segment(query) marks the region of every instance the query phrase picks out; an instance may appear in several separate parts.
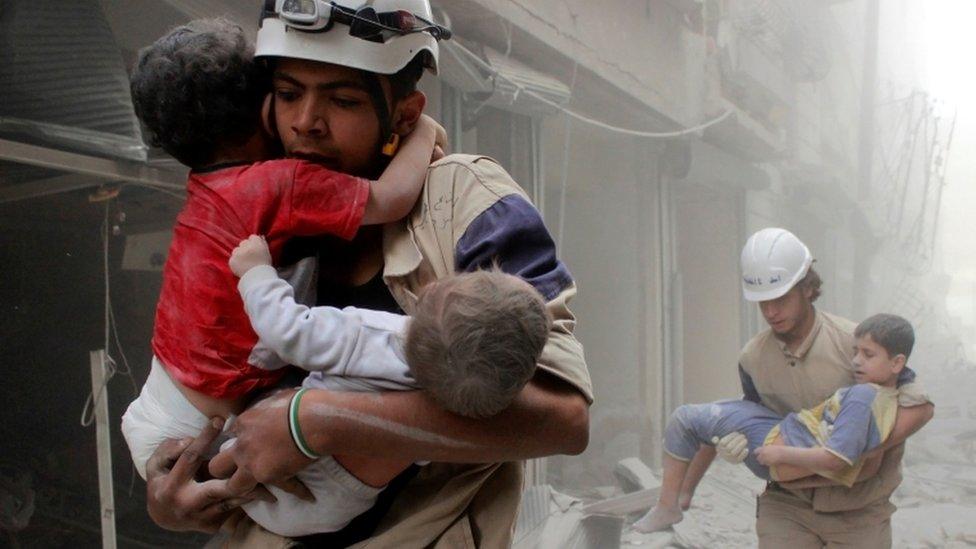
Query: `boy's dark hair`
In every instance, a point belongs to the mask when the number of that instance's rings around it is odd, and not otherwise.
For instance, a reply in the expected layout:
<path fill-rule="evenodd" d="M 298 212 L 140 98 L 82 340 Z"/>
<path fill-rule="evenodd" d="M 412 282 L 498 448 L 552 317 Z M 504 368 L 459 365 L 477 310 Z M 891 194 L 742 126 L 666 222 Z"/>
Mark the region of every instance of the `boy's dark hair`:
<path fill-rule="evenodd" d="M 537 361 L 548 337 L 551 319 L 542 297 L 532 286 L 517 277 L 498 271 L 478 271 L 454 276 L 434 282 L 424 289 L 406 334 L 405 356 L 417 383 L 447 410 L 468 417 L 489 417 L 505 409 L 534 374 Z"/>
<path fill-rule="evenodd" d="M 254 59 L 254 48 L 240 26 L 225 19 L 198 19 L 174 29 L 151 45 L 141 50 L 130 80 L 130 89 L 136 114 L 149 131 L 150 144 L 161 147 L 180 162 L 192 168 L 200 168 L 214 162 L 221 147 L 241 145 L 260 129 L 260 114 L 262 101 L 271 88 L 269 74 L 263 61 Z"/>
<path fill-rule="evenodd" d="M 855 328 L 854 336 L 858 338 L 869 335 L 873 341 L 885 349 L 890 358 L 901 354 L 908 358 L 912 351 L 915 339 L 913 328 L 909 321 L 897 315 L 883 313 L 874 315 L 863 321 Z"/>

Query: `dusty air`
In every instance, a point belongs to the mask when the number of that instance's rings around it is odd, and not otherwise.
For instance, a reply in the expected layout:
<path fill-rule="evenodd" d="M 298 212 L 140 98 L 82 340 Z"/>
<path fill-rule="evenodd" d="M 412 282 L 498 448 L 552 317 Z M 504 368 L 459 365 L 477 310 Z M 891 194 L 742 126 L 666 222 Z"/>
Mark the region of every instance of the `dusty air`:
<path fill-rule="evenodd" d="M 976 78 L 969 69 L 976 5 L 964 0 L 657 0 L 593 2 L 578 0 L 3 0 L 0 6 L 0 338 L 7 380 L 0 388 L 0 536 L 8 547 L 650 548 L 956 548 L 976 546 L 976 243 L 970 223 L 976 204 Z"/>

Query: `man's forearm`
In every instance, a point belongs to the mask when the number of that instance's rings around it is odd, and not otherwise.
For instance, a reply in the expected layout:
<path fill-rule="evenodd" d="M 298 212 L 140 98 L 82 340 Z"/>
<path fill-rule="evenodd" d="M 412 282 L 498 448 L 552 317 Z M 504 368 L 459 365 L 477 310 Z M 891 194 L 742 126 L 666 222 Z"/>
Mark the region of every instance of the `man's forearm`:
<path fill-rule="evenodd" d="M 402 459 L 476 463 L 520 460 L 557 454 L 578 454 L 586 447 L 588 440 L 588 405 L 580 393 L 565 383 L 546 376 L 537 376 L 524 389 L 508 409 L 493 417 L 484 419 L 465 418 L 446 411 L 422 392 L 389 392 L 374 394 L 309 391 L 302 400 L 299 421 L 303 433 L 314 450 L 324 455 L 338 453 Z"/>
<path fill-rule="evenodd" d="M 784 487 L 793 490 L 799 489 L 814 488 L 832 486 L 843 486 L 843 484 L 837 481 L 818 475 L 814 475 L 793 481 L 779 483 Z M 874 477 L 879 470 L 883 455 L 879 454 L 873 457 L 866 458 L 862 467 L 857 477 L 854 482 L 859 483 Z"/>
<path fill-rule="evenodd" d="M 829 486 L 841 486 L 841 483 L 818 475 L 813 475 L 792 481 L 779 483 L 782 487 L 793 490 L 824 487 Z"/>

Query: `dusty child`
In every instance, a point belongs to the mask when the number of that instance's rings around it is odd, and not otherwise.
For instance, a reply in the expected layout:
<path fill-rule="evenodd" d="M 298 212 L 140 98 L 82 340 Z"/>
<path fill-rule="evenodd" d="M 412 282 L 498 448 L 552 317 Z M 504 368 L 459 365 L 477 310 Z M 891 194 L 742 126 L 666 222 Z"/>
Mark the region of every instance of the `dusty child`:
<path fill-rule="evenodd" d="M 266 64 L 253 58 L 253 48 L 240 27 L 223 19 L 195 21 L 175 29 L 141 52 L 130 81 L 135 112 L 148 130 L 151 140 L 189 168 L 186 203 L 176 220 L 154 323 L 152 368 L 142 391 L 123 416 L 122 428 L 138 472 L 145 478 L 145 463 L 162 440 L 195 435 L 212 416 L 228 417 L 241 411 L 252 392 L 275 385 L 282 377 L 280 358 L 261 345 L 248 320 L 227 262 L 232 250 L 243 238 L 256 233 L 266 235 L 272 258 L 278 259 L 285 241 L 294 236 L 328 234 L 351 240 L 361 225 L 391 222 L 405 216 L 416 202 L 440 129 L 430 118 L 421 118 L 376 182 L 331 170 L 337 159 L 316 158 L 328 165 L 299 159 L 272 159 L 278 146 L 262 126 L 262 103 L 267 110 L 271 79 Z M 420 72 L 390 76 L 415 85 Z M 352 108 L 336 94 L 336 108 Z"/>
<path fill-rule="evenodd" d="M 265 239 L 253 235 L 236 248 L 230 258 L 231 270 L 241 277 L 238 286 L 249 317 L 262 342 L 287 361 L 311 372 L 292 401 L 289 413 L 292 438 L 299 450 L 314 462 L 297 475 L 316 498 L 311 503 L 270 485 L 278 502 L 257 501 L 243 505 L 248 515 L 264 528 L 286 537 L 339 530 L 372 506 L 384 486 L 412 463 L 402 461 L 351 456 L 316 456 L 302 436 L 298 410 L 304 390 L 360 391 L 423 390 L 445 409 L 461 416 L 479 418 L 492 416 L 507 408 L 533 375 L 552 323 L 541 294 L 520 278 L 496 270 L 457 274 L 429 284 L 421 293 L 411 317 L 361 308 L 307 307 L 295 301 L 293 288 L 276 274 Z"/>

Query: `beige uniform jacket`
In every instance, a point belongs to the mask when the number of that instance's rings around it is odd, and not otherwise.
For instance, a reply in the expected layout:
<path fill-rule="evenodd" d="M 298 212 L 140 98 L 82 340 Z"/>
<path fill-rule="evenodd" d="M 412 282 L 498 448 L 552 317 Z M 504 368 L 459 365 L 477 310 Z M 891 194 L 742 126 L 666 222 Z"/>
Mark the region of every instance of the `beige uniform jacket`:
<path fill-rule="evenodd" d="M 427 465 L 400 494 L 374 537 L 355 547 L 474 547 L 506 547 L 510 545 L 522 487 L 522 462 L 509 462 L 482 465 L 434 464 Z M 528 199 L 524 192 L 498 164 L 486 157 L 451 155 L 432 165 L 419 203 L 406 222 L 388 225 L 384 238 L 384 278 L 395 298 L 408 315 L 412 312 L 418 290 L 431 281 L 454 273 L 455 246 L 471 222 L 500 199 L 513 193 Z M 547 303 L 555 323 L 539 362 L 539 367 L 573 385 L 592 403 L 592 388 L 581 345 L 572 334 L 576 321 L 566 304 L 576 291 L 571 285 Z"/>
<path fill-rule="evenodd" d="M 817 310 L 813 329 L 795 353 L 789 352 L 784 344 L 773 336 L 770 329 L 763 331 L 746 344 L 740 356 L 740 368 L 748 375 L 760 397 L 762 404 L 781 415 L 813 407 L 828 398 L 839 388 L 855 384 L 852 365 L 855 341 L 853 334 L 856 325 L 849 320 Z M 879 472 L 875 477 L 856 484 L 852 488 L 832 487 L 794 491 L 795 495 L 810 504 L 816 512 L 836 512 L 863 508 L 887 500 L 902 479 L 900 466 L 905 444 L 901 444 L 886 451 Z M 927 403 L 929 399 L 919 382 L 905 384 L 900 387 L 899 406 L 911 406 Z"/>

